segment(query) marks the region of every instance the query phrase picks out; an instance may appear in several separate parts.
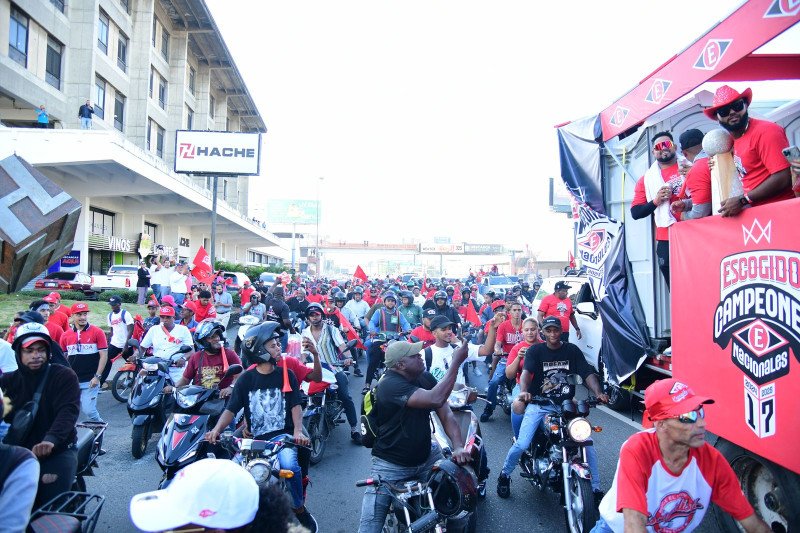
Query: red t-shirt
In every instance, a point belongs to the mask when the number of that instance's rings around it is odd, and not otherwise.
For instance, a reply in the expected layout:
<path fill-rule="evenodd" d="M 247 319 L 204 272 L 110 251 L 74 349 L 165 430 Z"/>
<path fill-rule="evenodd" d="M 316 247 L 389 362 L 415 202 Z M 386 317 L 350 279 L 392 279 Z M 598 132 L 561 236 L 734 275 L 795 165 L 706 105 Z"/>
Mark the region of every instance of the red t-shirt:
<path fill-rule="evenodd" d="M 285 362 L 288 369 L 293 372 L 298 380 L 297 382 L 310 381 L 306 379 L 313 369 L 306 366 L 293 356 L 283 356 L 277 366 L 282 368 Z M 253 364 L 246 370 L 250 370 L 255 368 L 258 364 Z"/>
<path fill-rule="evenodd" d="M 225 366 L 223 363 L 222 353 L 214 354 L 204 351 L 197 351 L 188 360 L 183 372 L 183 377 L 196 385 L 201 385 L 206 388 L 212 388 L 215 384 L 219 383 L 219 388 L 223 389 L 229 386 L 233 380 L 233 376 L 223 379 Z M 242 363 L 236 352 L 228 348 L 224 348 L 228 366 Z M 198 367 L 202 356 L 202 367 L 198 376 Z"/>
<path fill-rule="evenodd" d="M 629 508 L 647 516 L 647 531 L 678 531 L 689 533 L 699 525 L 711 502 L 715 503 L 737 520 L 742 520 L 752 515 L 754 511 L 745 498 L 733 470 L 721 454 L 707 443 L 698 448 L 689 448 L 689 460 L 680 473 L 671 472 L 664 463 L 655 429 L 634 434 L 622 446 L 616 474 L 611 488 L 600 504 L 600 515 L 613 531 L 624 531 L 623 508 Z"/>
<path fill-rule="evenodd" d="M 306 299 L 310 302 L 317 303 L 321 303 L 322 299 L 322 295 L 318 294 L 307 294 Z"/>
<path fill-rule="evenodd" d="M 750 118 L 748 127 L 743 136 L 734 140 L 734 151 L 735 161 L 742 175 L 742 182 L 745 192 L 750 192 L 763 182 L 771 175 L 789 168 L 789 162 L 782 153 L 782 149 L 790 146 L 787 137 L 782 127 L 772 122 Z M 777 195 L 765 201 L 755 203 L 764 204 L 782 200 L 794 198 L 794 194 L 790 186 Z"/>
<path fill-rule="evenodd" d="M 424 347 L 428 347 L 435 343 L 436 339 L 430 330 L 426 330 L 424 326 L 418 326 L 410 332 L 410 336 L 414 336 L 424 343 Z M 411 342 L 410 338 L 408 342 Z"/>
<path fill-rule="evenodd" d="M 702 158 L 696 158 L 686 176 L 686 179 L 679 195 L 682 198 L 691 198 L 694 205 L 707 203 L 711 203 L 712 199 L 711 188 L 711 174 L 708 165 L 708 158 L 704 157 Z"/>
<path fill-rule="evenodd" d="M 570 322 L 570 318 L 574 313 L 572 302 L 568 297 L 562 300 L 558 298 L 554 293 L 543 298 L 543 299 L 538 310 L 544 313 L 544 317 L 555 316 L 559 318 L 562 324 L 562 332 L 569 332 Z"/>
<path fill-rule="evenodd" d="M 52 322 L 58 326 L 62 331 L 66 331 L 69 327 L 69 320 L 68 316 L 57 310 L 55 312 L 51 312 L 48 322 Z"/>
<path fill-rule="evenodd" d="M 52 323 L 48 321 L 45 325 L 48 331 L 50 336 L 56 343 L 60 343 L 61 336 L 63 335 L 63 330 L 56 324 Z"/>
<path fill-rule="evenodd" d="M 661 174 L 665 184 L 670 186 L 672 190 L 669 202 L 670 204 L 679 199 L 678 195 L 682 188 L 684 182 L 683 177 L 680 173 L 677 161 L 674 165 L 661 169 Z M 645 178 L 643 175 L 637 182 L 635 186 L 633 199 L 631 203 L 631 207 L 648 203 L 645 186 Z M 669 227 L 656 227 L 656 240 L 665 241 L 669 240 Z"/>
<path fill-rule="evenodd" d="M 204 307 L 199 304 L 199 302 L 195 304 L 195 311 L 194 320 L 199 323 L 207 318 L 216 318 L 216 311 L 215 307 L 210 300 L 209 304 Z"/>
<path fill-rule="evenodd" d="M 507 360 L 507 365 L 510 366 L 516 359 L 519 355 L 521 358 L 521 360 L 516 373 L 516 382 L 519 383 L 521 374 L 524 367 L 524 353 L 520 356 L 520 351 L 524 348 L 526 352 L 528 348 L 536 344 L 536 342 L 532 344 L 524 340 L 516 344 L 515 344 L 509 353 Z"/>
<path fill-rule="evenodd" d="M 245 305 L 244 304 L 249 302 L 250 301 L 250 297 L 254 291 L 254 289 L 252 288 L 246 288 L 242 287 L 240 294 L 240 297 L 241 305 Z"/>
<path fill-rule="evenodd" d="M 496 336 L 496 342 L 501 342 L 503 353 L 508 354 L 516 344 L 522 341 L 523 337 L 521 330 L 522 323 L 515 327 L 512 323 L 510 319 L 506 319 L 497 329 Z"/>

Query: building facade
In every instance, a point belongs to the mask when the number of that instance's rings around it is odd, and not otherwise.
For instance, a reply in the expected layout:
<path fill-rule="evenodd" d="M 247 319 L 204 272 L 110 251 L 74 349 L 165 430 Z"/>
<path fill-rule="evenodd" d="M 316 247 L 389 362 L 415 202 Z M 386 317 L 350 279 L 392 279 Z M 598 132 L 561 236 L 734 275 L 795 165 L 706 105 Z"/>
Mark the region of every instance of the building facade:
<path fill-rule="evenodd" d="M 176 257 L 192 259 L 200 245 L 209 246 L 210 234 L 211 178 L 177 175 L 172 172 L 177 129 L 255 132 L 267 132 L 263 120 L 204 1 L 197 0 L 0 0 L 0 124 L 0 157 L 16 152 L 82 203 L 83 209 L 75 241 L 82 272 L 103 273 L 109 264 L 135 262 L 139 258 L 137 243 L 149 236 L 154 248 Z M 219 207 L 216 258 L 235 262 L 277 264 L 286 252 L 265 225 L 247 218 L 249 181 L 260 177 L 220 177 L 217 192 Z M 78 109 L 88 101 L 94 107 L 89 130 L 81 122 Z M 39 120 L 40 105 L 46 110 L 46 123 Z"/>

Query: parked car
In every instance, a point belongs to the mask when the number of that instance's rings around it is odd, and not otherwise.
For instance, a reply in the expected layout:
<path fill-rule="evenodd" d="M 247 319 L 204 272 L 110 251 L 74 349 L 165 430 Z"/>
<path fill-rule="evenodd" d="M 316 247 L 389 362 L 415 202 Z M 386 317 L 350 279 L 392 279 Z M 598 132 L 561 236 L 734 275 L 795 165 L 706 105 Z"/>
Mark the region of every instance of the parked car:
<path fill-rule="evenodd" d="M 484 295 L 488 290 L 492 290 L 499 296 L 504 296 L 506 291 L 511 289 L 516 284 L 509 277 L 502 275 L 488 275 L 483 278 L 479 287 L 479 292 Z"/>
<path fill-rule="evenodd" d="M 79 291 L 91 297 L 94 293 L 91 287 L 92 283 L 92 278 L 87 274 L 82 272 L 64 271 L 49 273 L 43 278 L 35 282 L 34 286 L 35 290 L 46 290 L 59 292 L 64 291 Z"/>
<path fill-rule="evenodd" d="M 268 272 L 264 272 L 259 275 L 259 281 L 266 285 L 271 285 L 275 282 L 279 275 L 274 273 Z"/>
<path fill-rule="evenodd" d="M 106 275 L 98 275 L 92 276 L 91 291 L 100 292 L 107 290 L 128 290 L 135 291 L 138 278 L 138 265 L 111 265 Z"/>
<path fill-rule="evenodd" d="M 223 272 L 222 274 L 225 279 L 228 291 L 238 291 L 243 285 L 245 281 L 251 281 L 249 277 L 245 274 L 240 272 Z"/>

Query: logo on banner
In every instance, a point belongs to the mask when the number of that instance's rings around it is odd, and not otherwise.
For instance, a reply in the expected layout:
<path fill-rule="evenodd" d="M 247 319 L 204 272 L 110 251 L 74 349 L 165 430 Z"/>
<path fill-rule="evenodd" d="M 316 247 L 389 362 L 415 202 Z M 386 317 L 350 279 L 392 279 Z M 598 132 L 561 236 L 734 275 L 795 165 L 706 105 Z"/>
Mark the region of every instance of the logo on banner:
<path fill-rule="evenodd" d="M 195 153 L 194 146 L 189 143 L 179 143 L 179 157 L 186 159 L 192 159 L 195 157 Z"/>
<path fill-rule="evenodd" d="M 587 209 L 580 209 L 581 216 L 577 241 L 577 255 L 581 260 L 598 298 L 602 299 L 606 294 L 604 277 L 605 269 L 605 264 L 613 244 L 620 235 L 621 223 Z"/>
<path fill-rule="evenodd" d="M 787 17 L 791 17 L 797 15 L 800 11 L 800 0 L 775 0 L 770 6 L 764 16 L 764 18 Z"/>
<path fill-rule="evenodd" d="M 742 226 L 744 241 L 744 245 L 747 245 L 751 240 L 754 244 L 758 244 L 763 238 L 769 244 L 771 241 L 771 227 L 772 221 L 769 221 L 766 225 L 762 226 L 758 220 L 759 219 L 754 219 L 753 223 L 750 228 Z"/>
<path fill-rule="evenodd" d="M 717 66 L 733 41 L 732 39 L 712 39 L 707 42 L 698 58 L 693 66 L 694 68 L 704 70 L 714 70 Z"/>
<path fill-rule="evenodd" d="M 597 229 L 591 231 L 582 239 L 578 242 L 578 246 L 588 249 L 593 254 L 599 251 L 605 240 L 605 236 L 606 232 L 605 229 Z"/>
<path fill-rule="evenodd" d="M 610 124 L 614 126 L 619 127 L 624 123 L 629 113 L 629 109 L 618 105 L 612 115 L 610 119 Z"/>
<path fill-rule="evenodd" d="M 646 101 L 655 104 L 661 103 L 672 83 L 671 81 L 659 79 L 655 79 L 652 84 L 645 98 Z"/>

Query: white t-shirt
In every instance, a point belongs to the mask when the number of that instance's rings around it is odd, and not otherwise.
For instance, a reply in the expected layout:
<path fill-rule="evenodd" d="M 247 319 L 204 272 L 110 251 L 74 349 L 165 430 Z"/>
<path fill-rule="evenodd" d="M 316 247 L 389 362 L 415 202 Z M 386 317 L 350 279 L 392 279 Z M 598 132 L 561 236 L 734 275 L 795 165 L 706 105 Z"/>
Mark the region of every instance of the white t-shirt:
<path fill-rule="evenodd" d="M 169 333 L 171 341 L 167 336 L 162 325 L 157 325 L 150 328 L 145 335 L 141 342 L 141 347 L 146 348 L 153 347 L 153 355 L 159 357 L 166 359 L 173 354 L 176 350 L 175 346 L 186 345 L 193 346 L 192 334 L 187 327 L 176 323 L 173 328 Z M 173 381 L 177 382 L 182 375 L 184 368 L 178 367 L 170 366 L 169 371 Z M 183 355 L 188 360 L 189 353 Z M 177 356 L 172 359 L 177 361 Z"/>
<path fill-rule="evenodd" d="M 18 365 L 16 361 L 15 355 L 10 343 L 0 338 L 0 373 L 8 373 L 16 371 L 18 369 Z"/>
<path fill-rule="evenodd" d="M 426 369 L 438 380 L 441 380 L 447 372 L 452 360 L 452 355 L 455 350 L 452 346 L 448 345 L 442 348 L 435 345 L 430 346 L 432 356 L 430 368 Z M 468 346 L 468 355 L 466 362 L 483 360 L 483 357 L 479 355 L 480 345 L 470 343 Z M 465 379 L 463 373 L 463 368 L 460 368 L 456 379 L 456 383 L 465 384 Z M 425 350 L 423 350 L 423 360 L 427 364 L 425 356 Z"/>
<path fill-rule="evenodd" d="M 119 313 L 112 313 L 107 316 L 107 325 L 111 328 L 112 334 L 110 341 L 110 344 L 118 348 L 124 348 L 128 337 L 127 326 L 134 323 L 131 313 L 123 309 L 121 309 Z"/>
<path fill-rule="evenodd" d="M 413 303 L 421 307 L 425 304 L 426 300 L 425 296 L 421 294 L 418 295 L 413 297 Z"/>
<path fill-rule="evenodd" d="M 169 286 L 169 278 L 173 270 L 174 269 L 166 266 L 163 266 L 155 272 L 154 276 L 155 277 L 151 276 L 151 283 L 157 283 L 163 286 Z"/>
<path fill-rule="evenodd" d="M 182 273 L 174 271 L 170 274 L 169 281 L 170 289 L 172 293 L 176 293 L 185 294 L 187 291 L 186 281 L 188 277 Z"/>

